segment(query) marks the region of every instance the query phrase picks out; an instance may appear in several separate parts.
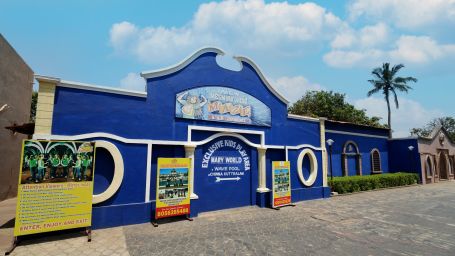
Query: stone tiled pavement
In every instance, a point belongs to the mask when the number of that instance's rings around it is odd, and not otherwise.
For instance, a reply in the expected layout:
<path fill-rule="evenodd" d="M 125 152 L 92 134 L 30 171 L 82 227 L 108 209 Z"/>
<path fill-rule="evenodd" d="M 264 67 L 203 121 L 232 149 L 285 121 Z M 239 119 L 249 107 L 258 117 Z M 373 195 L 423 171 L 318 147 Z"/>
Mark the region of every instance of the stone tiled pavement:
<path fill-rule="evenodd" d="M 196 255 L 422 255 L 455 255 L 455 182 L 442 182 L 434 185 L 417 186 L 340 196 L 327 200 L 317 200 L 298 203 L 296 207 L 286 207 L 278 211 L 270 209 L 260 209 L 255 206 L 202 214 L 191 222 L 183 220 L 164 223 L 156 228 L 149 224 L 134 225 L 121 228 L 94 230 L 92 243 L 87 243 L 84 236 L 53 238 L 18 246 L 13 255 L 55 255 L 129 255 Z"/>

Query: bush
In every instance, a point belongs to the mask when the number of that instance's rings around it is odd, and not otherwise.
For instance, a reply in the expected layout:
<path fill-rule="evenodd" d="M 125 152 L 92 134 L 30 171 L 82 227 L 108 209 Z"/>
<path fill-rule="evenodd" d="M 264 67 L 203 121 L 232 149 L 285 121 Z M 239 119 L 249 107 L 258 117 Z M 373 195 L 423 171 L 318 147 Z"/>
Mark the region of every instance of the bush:
<path fill-rule="evenodd" d="M 391 174 L 384 174 L 364 176 L 356 176 L 334 177 L 333 182 L 329 180 L 329 185 L 332 187 L 333 191 L 337 192 L 340 194 L 371 190 L 383 188 L 392 187 L 402 186 L 415 184 L 419 182 L 419 176 L 414 173 L 395 173 Z"/>

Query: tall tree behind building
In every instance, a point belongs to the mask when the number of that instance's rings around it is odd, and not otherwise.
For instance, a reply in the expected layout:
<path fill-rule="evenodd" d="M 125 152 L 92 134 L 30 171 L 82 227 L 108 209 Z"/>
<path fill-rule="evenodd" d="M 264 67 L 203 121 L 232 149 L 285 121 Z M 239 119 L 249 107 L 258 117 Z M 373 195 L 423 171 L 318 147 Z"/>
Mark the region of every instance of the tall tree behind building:
<path fill-rule="evenodd" d="M 375 127 L 384 128 L 387 127 L 380 123 L 381 117 L 368 117 L 365 109 L 357 109 L 345 100 L 345 94 L 337 93 L 330 91 L 309 91 L 299 100 L 292 105 L 287 111 L 292 114 L 316 117 L 325 117 L 331 120 L 349 122 L 362 125 L 366 125 Z"/>
<path fill-rule="evenodd" d="M 398 99 L 397 92 L 403 92 L 407 93 L 412 87 L 406 84 L 412 82 L 417 82 L 417 79 L 413 77 L 400 77 L 396 75 L 405 65 L 401 64 L 396 65 L 391 68 L 389 63 L 384 63 L 382 67 L 378 67 L 374 69 L 371 73 L 375 78 L 367 81 L 372 84 L 373 88 L 367 93 L 368 97 L 380 92 L 384 95 L 384 98 L 387 104 L 388 114 L 388 126 L 390 129 L 389 134 L 389 138 L 392 138 L 391 113 L 390 96 L 392 96 L 395 103 L 396 108 L 399 109 L 399 103 Z"/>
<path fill-rule="evenodd" d="M 31 122 L 35 122 L 36 116 L 36 110 L 37 104 L 38 92 L 34 91 L 32 93 L 32 98 L 30 112 L 30 120 Z"/>

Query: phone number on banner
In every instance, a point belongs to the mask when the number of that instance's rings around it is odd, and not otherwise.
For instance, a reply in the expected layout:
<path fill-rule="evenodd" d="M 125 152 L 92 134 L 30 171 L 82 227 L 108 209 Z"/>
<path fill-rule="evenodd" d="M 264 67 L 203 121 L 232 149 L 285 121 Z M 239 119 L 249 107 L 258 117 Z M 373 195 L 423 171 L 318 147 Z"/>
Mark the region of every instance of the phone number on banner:
<path fill-rule="evenodd" d="M 190 213 L 190 205 L 188 204 L 189 205 L 184 205 L 174 206 L 159 208 L 156 209 L 156 218 L 162 218 L 176 216 L 181 215 L 185 215 Z"/>
<path fill-rule="evenodd" d="M 275 198 L 274 200 L 274 204 L 275 206 L 279 206 L 286 205 L 291 203 L 291 197 L 289 196 L 285 196 L 287 197 Z"/>

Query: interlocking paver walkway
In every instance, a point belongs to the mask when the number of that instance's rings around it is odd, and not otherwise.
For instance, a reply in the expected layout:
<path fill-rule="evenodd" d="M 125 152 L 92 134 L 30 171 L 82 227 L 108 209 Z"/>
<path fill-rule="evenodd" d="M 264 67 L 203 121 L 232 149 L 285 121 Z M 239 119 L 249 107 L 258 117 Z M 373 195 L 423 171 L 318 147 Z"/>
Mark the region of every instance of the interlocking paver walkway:
<path fill-rule="evenodd" d="M 184 220 L 165 223 L 156 228 L 149 224 L 135 225 L 94 231 L 92 243 L 87 243 L 84 236 L 63 236 L 56 239 L 42 238 L 42 240 L 19 246 L 12 255 L 195 255 L 422 255 L 455 255 L 455 182 L 442 182 L 437 184 L 376 191 L 336 197 L 326 200 L 315 200 L 298 203 L 296 207 L 287 207 L 280 210 L 262 209 L 255 207 L 248 207 L 201 214 L 192 222 Z"/>
<path fill-rule="evenodd" d="M 77 233 L 73 233 L 61 235 L 59 237 L 51 236 L 43 236 L 43 238 L 22 241 L 19 246 L 15 249 L 11 255 L 24 256 L 49 256 L 53 255 L 64 256 L 79 256 L 83 255 L 98 256 L 104 255 L 113 256 L 129 256 L 126 245 L 123 230 L 122 227 L 112 228 L 93 231 L 91 242 L 87 242 L 87 237 Z"/>
<path fill-rule="evenodd" d="M 156 228 L 149 225 L 137 225 L 124 228 L 129 252 L 133 255 L 331 255 L 455 255 L 455 182 L 443 182 L 435 185 L 417 186 L 362 193 L 346 196 L 341 196 L 326 200 L 317 200 L 298 203 L 296 207 L 286 207 L 279 211 L 249 207 L 202 214 L 192 222 L 184 221 L 164 224 Z"/>

